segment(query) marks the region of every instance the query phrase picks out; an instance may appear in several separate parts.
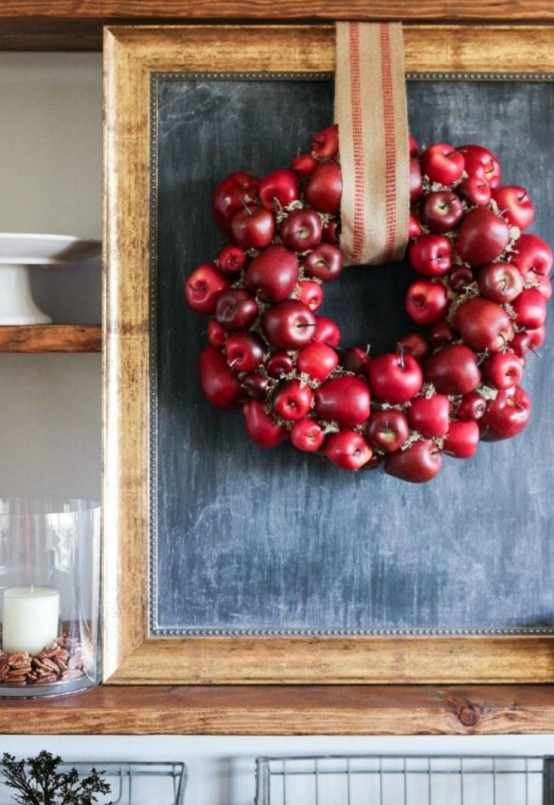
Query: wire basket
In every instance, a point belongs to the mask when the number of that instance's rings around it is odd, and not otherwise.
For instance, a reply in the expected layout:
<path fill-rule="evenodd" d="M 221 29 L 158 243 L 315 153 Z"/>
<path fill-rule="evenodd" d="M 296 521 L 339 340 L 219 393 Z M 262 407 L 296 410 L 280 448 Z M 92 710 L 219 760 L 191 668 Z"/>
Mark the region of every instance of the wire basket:
<path fill-rule="evenodd" d="M 501 756 L 494 757 L 476 756 L 329 756 L 317 757 L 257 758 L 256 805 L 477 805 L 554 805 L 554 758 Z"/>
<path fill-rule="evenodd" d="M 181 805 L 185 802 L 185 792 L 187 777 L 187 770 L 184 763 L 176 762 L 130 762 L 97 761 L 93 762 L 63 762 L 58 767 L 59 772 L 67 772 L 75 767 L 81 777 L 89 776 L 94 768 L 111 787 L 110 794 L 97 796 L 97 805 L 112 803 L 116 805 Z M 10 789 L 0 782 L 0 803 L 12 802 Z"/>

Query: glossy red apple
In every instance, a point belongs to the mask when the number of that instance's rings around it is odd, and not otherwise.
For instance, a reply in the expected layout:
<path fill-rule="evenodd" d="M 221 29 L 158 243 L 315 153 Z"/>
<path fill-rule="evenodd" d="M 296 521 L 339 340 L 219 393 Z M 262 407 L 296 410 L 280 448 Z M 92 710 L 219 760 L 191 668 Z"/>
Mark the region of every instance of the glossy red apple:
<path fill-rule="evenodd" d="M 409 258 L 411 266 L 418 272 L 431 277 L 441 276 L 447 273 L 451 269 L 452 248 L 450 240 L 442 235 L 436 234 L 425 234 L 409 246 Z"/>
<path fill-rule="evenodd" d="M 318 164 L 317 160 L 310 154 L 301 154 L 292 160 L 290 168 L 302 177 L 306 178 L 312 174 Z"/>
<path fill-rule="evenodd" d="M 472 297 L 457 308 L 454 317 L 454 325 L 460 333 L 464 342 L 477 351 L 498 351 L 510 340 L 513 331 L 509 315 L 500 305 L 481 297 Z"/>
<path fill-rule="evenodd" d="M 475 266 L 483 265 L 494 261 L 500 256 L 508 244 L 510 237 L 509 227 L 507 223 L 487 207 L 478 207 L 469 210 L 461 223 L 454 243 L 454 247 L 463 260 Z"/>
<path fill-rule="evenodd" d="M 511 263 L 506 263 L 498 262 L 496 263 L 490 263 L 482 267 L 479 272 L 478 281 L 479 290 L 482 295 L 491 301 L 503 304 L 512 302 L 523 290 L 523 278 L 516 266 Z"/>
<path fill-rule="evenodd" d="M 456 192 L 469 204 L 473 206 L 487 206 L 491 200 L 492 194 L 491 188 L 487 181 L 482 176 L 476 175 L 471 175 L 462 181 L 456 188 Z"/>
<path fill-rule="evenodd" d="M 458 419 L 464 421 L 477 420 L 481 418 L 485 412 L 486 408 L 486 401 L 479 393 L 472 391 L 462 396 L 456 409 L 456 415 Z"/>
<path fill-rule="evenodd" d="M 225 344 L 224 349 L 228 364 L 233 371 L 238 372 L 253 372 L 262 363 L 265 352 L 264 346 L 260 338 L 255 334 L 248 332 L 237 332 L 230 335 Z"/>
<path fill-rule="evenodd" d="M 264 376 L 254 372 L 243 377 L 241 382 L 242 388 L 247 397 L 254 400 L 266 401 L 269 387 L 269 380 Z"/>
<path fill-rule="evenodd" d="M 277 350 L 271 353 L 266 362 L 266 371 L 271 377 L 280 379 L 292 373 L 295 367 L 295 363 L 292 356 L 286 351 Z"/>
<path fill-rule="evenodd" d="M 333 245 L 338 245 L 340 233 L 340 220 L 337 218 L 330 218 L 323 226 L 322 238 L 324 241 Z"/>
<path fill-rule="evenodd" d="M 296 365 L 298 371 L 309 376 L 311 378 L 321 382 L 327 379 L 329 376 L 338 365 L 339 359 L 337 352 L 331 347 L 326 344 L 319 342 L 314 342 L 305 347 L 298 353 Z"/>
<path fill-rule="evenodd" d="M 407 333 L 398 340 L 395 345 L 396 352 L 400 354 L 406 354 L 410 355 L 420 362 L 431 352 L 431 346 L 426 338 L 421 333 Z"/>
<path fill-rule="evenodd" d="M 534 220 L 535 214 L 534 206 L 525 188 L 518 186 L 501 186 L 492 190 L 492 198 L 496 203 L 503 218 L 507 220 L 509 224 L 523 230 L 530 226 Z"/>
<path fill-rule="evenodd" d="M 477 450 L 480 436 L 479 427 L 477 423 L 471 420 L 461 421 L 454 420 L 450 423 L 450 427 L 443 443 L 443 451 L 454 458 L 465 459 L 472 457 Z"/>
<path fill-rule="evenodd" d="M 381 401 L 393 404 L 405 403 L 418 393 L 423 382 L 423 375 L 420 365 L 411 355 L 394 353 L 384 353 L 373 360 L 370 366 L 369 375 L 371 388 L 376 398 Z"/>
<path fill-rule="evenodd" d="M 445 143 L 435 143 L 424 150 L 421 156 L 421 165 L 423 173 L 428 177 L 431 182 L 435 182 L 445 185 L 451 185 L 459 179 L 463 173 L 465 162 L 463 154 L 460 151 Z"/>
<path fill-rule="evenodd" d="M 525 281 L 532 281 L 536 279 L 536 275 L 549 275 L 554 261 L 552 250 L 548 244 L 541 238 L 533 234 L 525 233 L 520 236 L 515 245 L 515 250 L 510 256 L 510 262 L 516 266 L 522 275 Z"/>
<path fill-rule="evenodd" d="M 321 448 L 325 440 L 325 434 L 318 422 L 314 419 L 306 417 L 295 422 L 290 432 L 290 440 L 294 447 L 305 452 L 315 452 Z"/>
<path fill-rule="evenodd" d="M 329 436 L 325 449 L 325 457 L 338 468 L 356 471 L 369 462 L 372 457 L 373 452 L 371 447 L 364 437 L 356 431 L 350 430 L 342 430 Z"/>
<path fill-rule="evenodd" d="M 309 412 L 313 398 L 313 394 L 310 386 L 297 379 L 293 379 L 284 382 L 279 385 L 274 392 L 272 400 L 273 409 L 278 416 L 285 420 L 294 421 L 304 418 Z"/>
<path fill-rule="evenodd" d="M 270 173 L 261 180 L 258 191 L 260 200 L 263 206 L 272 211 L 284 207 L 300 198 L 300 192 L 298 176 L 292 170 L 284 169 L 279 169 Z"/>
<path fill-rule="evenodd" d="M 247 288 L 260 296 L 263 301 L 274 303 L 282 301 L 290 296 L 297 283 L 299 274 L 299 263 L 296 254 L 280 244 L 272 244 L 265 249 L 252 260 L 244 275 L 244 281 Z"/>
<path fill-rule="evenodd" d="M 457 294 L 462 293 L 475 279 L 473 272 L 468 266 L 460 265 L 455 265 L 448 274 L 448 280 L 450 288 Z"/>
<path fill-rule="evenodd" d="M 446 290 L 442 284 L 430 280 L 422 279 L 414 282 L 409 286 L 406 297 L 405 308 L 408 314 L 413 321 L 420 325 L 429 325 L 443 318 L 446 314 L 449 306 L 449 302 Z"/>
<path fill-rule="evenodd" d="M 510 346 L 519 357 L 523 357 L 530 352 L 535 350 L 543 344 L 546 336 L 546 331 L 544 326 L 531 330 L 523 330 L 515 334 L 510 343 Z"/>
<path fill-rule="evenodd" d="M 266 412 L 264 404 L 256 399 L 243 404 L 243 411 L 246 429 L 248 435 L 257 445 L 268 448 L 275 447 L 288 438 L 288 431 L 285 426 L 277 422 Z"/>
<path fill-rule="evenodd" d="M 316 322 L 316 318 L 310 309 L 299 300 L 288 299 L 268 309 L 262 314 L 261 322 L 263 330 L 268 341 L 277 349 L 288 350 L 298 349 L 306 345 L 313 339 Z"/>
<path fill-rule="evenodd" d="M 225 343 L 227 336 L 227 330 L 214 319 L 213 318 L 209 320 L 207 327 L 207 332 L 209 343 L 214 346 L 218 347 L 222 347 Z"/>
<path fill-rule="evenodd" d="M 423 439 L 416 442 L 404 450 L 398 450 L 387 455 L 385 459 L 385 472 L 402 480 L 415 483 L 424 483 L 434 478 L 440 470 L 442 461 L 442 454 L 440 450 L 431 439 Z"/>
<path fill-rule="evenodd" d="M 525 288 L 511 304 L 515 314 L 515 323 L 518 328 L 532 329 L 536 329 L 544 324 L 547 314 L 546 299 L 538 288 Z"/>
<path fill-rule="evenodd" d="M 370 393 L 367 384 L 358 377 L 348 376 L 343 376 L 328 380 L 315 391 L 314 396 L 316 413 L 322 420 L 335 422 L 340 427 L 352 427 L 362 424 L 368 419 L 370 411 Z"/>
<path fill-rule="evenodd" d="M 423 200 L 420 207 L 420 218 L 423 224 L 429 228 L 432 232 L 439 233 L 444 233 L 453 230 L 464 216 L 464 207 L 459 197 L 453 191 L 438 191 L 427 194 Z"/>
<path fill-rule="evenodd" d="M 545 275 L 536 274 L 534 280 L 537 288 L 547 302 L 552 296 L 553 292 L 553 288 L 552 283 L 549 277 Z"/>
<path fill-rule="evenodd" d="M 412 204 L 422 196 L 423 192 L 423 178 L 419 159 L 410 158 L 409 165 L 409 193 L 410 203 Z"/>
<path fill-rule="evenodd" d="M 342 177 L 340 164 L 333 162 L 319 164 L 315 169 L 309 178 L 305 193 L 305 197 L 307 201 L 311 206 L 320 211 L 326 213 L 335 213 L 338 209 L 342 193 Z"/>
<path fill-rule="evenodd" d="M 479 145 L 470 144 L 461 146 L 457 149 L 464 155 L 465 165 L 465 169 L 469 176 L 479 176 L 485 179 L 492 189 L 499 185 L 501 174 L 500 164 L 494 154 L 487 149 Z"/>
<path fill-rule="evenodd" d="M 304 271 L 309 277 L 313 277 L 319 279 L 324 282 L 333 281 L 339 277 L 343 267 L 343 260 L 341 251 L 334 245 L 327 243 L 320 243 L 309 254 L 304 257 L 303 261 Z"/>
<path fill-rule="evenodd" d="M 313 334 L 313 341 L 324 343 L 335 347 L 339 345 L 341 340 L 341 334 L 338 325 L 332 320 L 326 317 L 321 316 L 317 316 L 315 320 L 316 324 Z"/>
<path fill-rule="evenodd" d="M 343 368 L 367 379 L 369 378 L 369 369 L 372 359 L 369 353 L 369 347 L 363 349 L 356 347 L 350 347 L 342 350 L 340 354 L 340 362 Z"/>
<path fill-rule="evenodd" d="M 185 296 L 188 303 L 193 309 L 201 313 L 209 315 L 214 314 L 218 297 L 221 291 L 229 287 L 230 283 L 228 279 L 212 264 L 203 264 L 193 271 L 186 281 L 185 286 Z"/>
<path fill-rule="evenodd" d="M 241 270 L 245 267 L 248 261 L 248 257 L 243 249 L 233 244 L 228 244 L 223 247 L 218 256 L 217 263 L 220 270 L 229 275 L 234 275 L 239 274 Z"/>
<path fill-rule="evenodd" d="M 199 373 L 200 383 L 204 394 L 210 403 L 216 407 L 225 409 L 233 407 L 237 403 L 241 390 L 241 382 L 229 367 L 225 358 L 221 351 L 215 347 L 210 345 L 202 350 L 199 357 Z"/>
<path fill-rule="evenodd" d="M 232 232 L 231 223 L 236 213 L 242 209 L 244 204 L 248 204 L 256 201 L 260 182 L 258 178 L 243 172 L 235 172 L 225 178 L 215 186 L 212 201 L 213 209 L 216 221 L 223 234 L 230 238 Z"/>
<path fill-rule="evenodd" d="M 238 244 L 245 249 L 253 248 L 259 250 L 263 249 L 270 244 L 275 234 L 275 220 L 273 215 L 268 209 L 261 207 L 247 207 L 237 212 L 233 218 L 231 224 L 231 229 L 232 235 Z"/>
<path fill-rule="evenodd" d="M 495 441 L 513 437 L 525 429 L 529 421 L 531 413 L 531 403 L 527 393 L 519 386 L 509 389 L 499 391 L 496 399 L 489 401 L 484 416 L 478 421 L 481 432 L 481 439 L 488 441 Z"/>
<path fill-rule="evenodd" d="M 409 153 L 410 157 L 414 157 L 418 156 L 419 152 L 419 145 L 417 141 L 413 136 L 414 135 L 409 135 L 408 139 Z"/>
<path fill-rule="evenodd" d="M 494 353 L 484 360 L 481 366 L 483 380 L 488 384 L 498 389 L 506 389 L 518 385 L 521 380 L 523 373 L 523 364 L 521 359 L 513 351 L 501 352 Z"/>
<path fill-rule="evenodd" d="M 379 410 L 372 412 L 366 430 L 366 435 L 373 446 L 377 449 L 388 453 L 400 449 L 406 441 L 409 435 L 409 428 L 408 421 L 404 413 L 397 409 L 388 409 L 386 410 Z"/>
<path fill-rule="evenodd" d="M 442 319 L 432 325 L 428 334 L 429 340 L 433 348 L 442 346 L 455 340 L 456 336 L 455 332 L 451 324 L 446 319 Z"/>
<path fill-rule="evenodd" d="M 473 350 L 462 344 L 452 344 L 444 347 L 432 354 L 426 361 L 424 367 L 424 376 L 427 381 L 432 383 L 438 393 L 448 395 L 462 395 L 474 391 L 480 383 L 481 375 L 477 362 L 477 358 Z"/>
<path fill-rule="evenodd" d="M 427 437 L 436 437 L 443 436 L 448 431 L 451 406 L 447 396 L 439 394 L 434 394 L 428 397 L 424 396 L 417 397 L 412 400 L 407 412 L 408 421 L 412 429 Z"/>
<path fill-rule="evenodd" d="M 319 131 L 313 135 L 311 144 L 312 148 L 312 153 L 318 160 L 329 159 L 335 159 L 338 155 L 339 148 L 338 127 L 336 123 L 331 125 Z"/>
<path fill-rule="evenodd" d="M 315 210 L 309 209 L 299 209 L 293 211 L 285 218 L 280 227 L 279 232 L 281 238 L 285 246 L 297 252 L 302 252 L 312 249 L 321 241 L 322 235 L 322 224 L 321 219 Z"/>
<path fill-rule="evenodd" d="M 236 288 L 228 288 L 220 293 L 216 302 L 215 315 L 216 319 L 224 328 L 233 330 L 246 329 L 254 320 L 258 314 L 258 304 L 252 295 L 247 290 Z"/>
<path fill-rule="evenodd" d="M 416 213 L 412 211 L 409 215 L 408 238 L 412 239 L 420 237 L 422 233 L 421 225 L 418 217 Z"/>
<path fill-rule="evenodd" d="M 323 291 L 321 286 L 319 283 L 312 280 L 301 280 L 298 284 L 296 298 L 307 306 L 312 311 L 316 311 L 321 306 L 323 299 Z"/>

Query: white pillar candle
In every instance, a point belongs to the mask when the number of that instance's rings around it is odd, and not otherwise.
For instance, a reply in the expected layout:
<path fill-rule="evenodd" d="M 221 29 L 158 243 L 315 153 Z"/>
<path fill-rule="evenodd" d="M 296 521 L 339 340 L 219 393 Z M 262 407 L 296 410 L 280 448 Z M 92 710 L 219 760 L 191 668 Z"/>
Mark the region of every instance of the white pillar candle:
<path fill-rule="evenodd" d="M 4 607 L 3 622 L 2 649 L 6 652 L 26 651 L 33 656 L 38 654 L 41 650 L 52 643 L 58 636 L 59 612 L 60 608 L 59 593 L 55 588 L 32 586 L 30 587 L 13 587 L 5 590 L 3 600 Z"/>

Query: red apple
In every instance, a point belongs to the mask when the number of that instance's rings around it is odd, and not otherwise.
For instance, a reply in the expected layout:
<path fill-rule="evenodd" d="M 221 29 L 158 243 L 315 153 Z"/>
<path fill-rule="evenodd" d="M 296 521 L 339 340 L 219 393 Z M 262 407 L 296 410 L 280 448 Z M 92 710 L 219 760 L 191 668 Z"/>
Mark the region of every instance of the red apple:
<path fill-rule="evenodd" d="M 510 238 L 509 225 L 488 208 L 484 207 L 471 208 L 467 213 L 460 226 L 454 243 L 454 247 L 463 260 L 475 266 L 483 265 L 494 261 L 500 256 L 508 244 Z"/>
<path fill-rule="evenodd" d="M 295 367 L 294 361 L 292 357 L 288 352 L 278 350 L 271 353 L 266 362 L 266 368 L 267 372 L 271 377 L 278 378 L 282 378 L 292 373 Z"/>
<path fill-rule="evenodd" d="M 185 283 L 185 296 L 188 303 L 193 309 L 201 313 L 210 315 L 214 313 L 218 297 L 221 291 L 229 287 L 229 280 L 212 264 L 203 264 L 193 271 Z"/>
<path fill-rule="evenodd" d="M 304 178 L 310 176 L 318 165 L 317 160 L 310 154 L 301 154 L 292 160 L 290 168 Z"/>
<path fill-rule="evenodd" d="M 313 334 L 313 341 L 324 343 L 330 346 L 337 346 L 340 344 L 341 336 L 340 330 L 337 324 L 332 320 L 326 317 L 321 316 L 317 316 L 315 320 L 316 324 Z"/>
<path fill-rule="evenodd" d="M 419 147 L 418 143 L 415 138 L 410 134 L 408 140 L 409 149 L 409 153 L 410 157 L 414 157 L 418 156 L 419 152 Z"/>
<path fill-rule="evenodd" d="M 371 447 L 361 434 L 351 430 L 342 430 L 330 435 L 326 444 L 325 453 L 326 458 L 337 467 L 342 469 L 357 470 L 369 462 L 372 457 L 373 452 Z"/>
<path fill-rule="evenodd" d="M 534 206 L 525 188 L 518 186 L 502 186 L 492 190 L 492 198 L 496 203 L 502 216 L 507 220 L 510 225 L 515 226 L 522 230 L 526 229 L 533 222 L 535 215 Z"/>
<path fill-rule="evenodd" d="M 450 422 L 450 427 L 443 444 L 443 451 L 454 458 L 465 459 L 472 457 L 477 450 L 479 442 L 479 427 L 475 421 L 455 421 Z"/>
<path fill-rule="evenodd" d="M 474 275 L 472 270 L 468 266 L 460 265 L 455 265 L 450 271 L 448 275 L 448 280 L 450 288 L 457 294 L 462 293 L 466 288 L 469 285 L 474 281 Z"/>
<path fill-rule="evenodd" d="M 216 407 L 225 409 L 233 407 L 237 403 L 241 390 L 240 381 L 227 364 L 225 357 L 219 349 L 210 345 L 203 349 L 199 357 L 199 373 L 200 383 L 204 394 L 210 403 Z"/>
<path fill-rule="evenodd" d="M 408 238 L 411 239 L 418 238 L 422 233 L 421 225 L 418 217 L 416 213 L 412 211 L 409 215 L 409 219 Z"/>
<path fill-rule="evenodd" d="M 263 330 L 268 341 L 277 349 L 288 350 L 298 349 L 308 344 L 313 339 L 316 322 L 316 318 L 310 309 L 299 300 L 288 299 L 268 309 L 263 313 L 261 321 Z"/>
<path fill-rule="evenodd" d="M 377 449 L 388 453 L 400 449 L 406 441 L 409 435 L 409 427 L 407 419 L 405 415 L 402 411 L 395 409 L 372 411 L 366 431 L 367 436 L 372 445 Z"/>
<path fill-rule="evenodd" d="M 434 348 L 452 342 L 456 337 L 455 332 L 451 324 L 445 319 L 443 319 L 433 324 L 429 331 L 429 341 Z"/>
<path fill-rule="evenodd" d="M 322 226 L 321 219 L 315 210 L 309 209 L 299 209 L 293 211 L 285 218 L 280 227 L 279 233 L 284 244 L 289 248 L 297 252 L 303 252 L 312 249 L 320 242 L 322 235 Z"/>
<path fill-rule="evenodd" d="M 243 249 L 233 244 L 228 244 L 223 247 L 218 256 L 217 262 L 218 266 L 225 274 L 234 275 L 239 274 L 246 264 L 249 259 Z"/>
<path fill-rule="evenodd" d="M 422 196 L 423 192 L 423 178 L 419 159 L 410 158 L 409 165 L 409 192 L 410 204 L 412 204 Z"/>
<path fill-rule="evenodd" d="M 320 243 L 304 258 L 303 263 L 305 273 L 309 276 L 325 281 L 332 281 L 338 278 L 342 270 L 343 264 L 342 254 L 338 248 L 328 243 Z"/>
<path fill-rule="evenodd" d="M 457 186 L 456 191 L 468 204 L 478 206 L 487 206 L 491 199 L 491 188 L 487 181 L 482 176 L 472 175 L 466 178 Z"/>
<path fill-rule="evenodd" d="M 423 382 L 423 376 L 421 368 L 418 363 L 411 355 L 394 353 L 384 353 L 373 360 L 369 369 L 370 385 L 376 398 L 381 401 L 393 404 L 405 403 L 418 393 Z"/>
<path fill-rule="evenodd" d="M 525 281 L 532 281 L 536 279 L 536 275 L 549 275 L 552 268 L 553 260 L 553 252 L 549 245 L 539 237 L 533 234 L 524 233 L 516 240 L 515 250 L 510 256 L 510 262 L 516 266 L 522 275 Z"/>
<path fill-rule="evenodd" d="M 534 288 L 525 288 L 511 304 L 515 314 L 515 323 L 518 328 L 536 329 L 544 324 L 547 315 L 546 302 L 545 298 L 539 289 Z"/>
<path fill-rule="evenodd" d="M 414 282 L 409 286 L 406 297 L 405 308 L 408 314 L 413 321 L 420 325 L 429 325 L 444 317 L 449 307 L 449 302 L 446 290 L 442 284 L 429 280 L 422 279 Z"/>
<path fill-rule="evenodd" d="M 486 408 L 486 401 L 478 392 L 472 391 L 462 396 L 458 404 L 456 411 L 456 415 L 458 419 L 464 421 L 477 420 L 481 418 L 485 412 Z"/>
<path fill-rule="evenodd" d="M 300 198 L 300 193 L 298 176 L 293 171 L 286 169 L 278 169 L 265 176 L 261 181 L 259 187 L 259 197 L 263 206 L 272 211 L 284 207 Z"/>
<path fill-rule="evenodd" d="M 459 197 L 453 191 L 438 191 L 427 194 L 421 203 L 420 212 L 420 218 L 423 224 L 429 228 L 432 232 L 443 233 L 453 230 L 464 216 L 464 210 L 463 205 Z"/>
<path fill-rule="evenodd" d="M 441 394 L 450 395 L 466 394 L 477 389 L 482 376 L 477 363 L 477 358 L 473 350 L 462 344 L 452 344 L 444 347 L 431 355 L 427 360 L 424 366 L 424 376 L 427 381 L 433 383 L 437 392 Z"/>
<path fill-rule="evenodd" d="M 452 249 L 451 242 L 444 236 L 437 234 L 426 234 L 410 245 L 409 252 L 409 257 L 410 263 L 414 269 L 423 274 L 432 277 L 441 276 L 447 273 L 451 267 Z"/>
<path fill-rule="evenodd" d="M 489 263 L 479 270 L 478 283 L 480 293 L 489 300 L 501 304 L 510 303 L 520 294 L 523 289 L 523 278 L 516 266 L 511 263 L 499 263 Z"/>
<path fill-rule="evenodd" d="M 342 177 L 340 164 L 333 162 L 319 164 L 309 178 L 305 193 L 305 197 L 307 201 L 311 206 L 320 211 L 326 213 L 335 213 L 338 209 L 342 193 Z"/>
<path fill-rule="evenodd" d="M 290 432 L 290 440 L 294 447 L 300 450 L 308 452 L 314 452 L 320 449 L 325 441 L 325 434 L 318 422 L 314 419 L 306 417 L 295 422 Z"/>
<path fill-rule="evenodd" d="M 273 303 L 282 301 L 290 296 L 297 283 L 299 274 L 299 265 L 297 255 L 280 244 L 272 244 L 265 249 L 252 260 L 244 275 L 244 281 L 247 288 L 260 296 L 264 301 Z"/>
<path fill-rule="evenodd" d="M 500 165 L 495 155 L 485 148 L 479 145 L 464 145 L 457 149 L 464 155 L 465 165 L 465 169 L 469 176 L 479 176 L 485 179 L 492 189 L 499 185 L 501 173 Z"/>
<path fill-rule="evenodd" d="M 529 352 L 534 351 L 543 344 L 546 336 L 545 326 L 540 327 L 532 330 L 523 330 L 515 334 L 510 344 L 511 347 L 518 357 L 523 357 Z"/>
<path fill-rule="evenodd" d="M 447 396 L 439 394 L 434 394 L 431 396 L 421 396 L 413 399 L 407 411 L 407 416 L 410 427 L 424 436 L 431 437 L 436 437 L 443 436 L 448 431 L 451 406 Z"/>
<path fill-rule="evenodd" d="M 311 311 L 315 311 L 320 307 L 323 300 L 323 291 L 320 284 L 312 280 L 302 280 L 298 283 L 297 290 L 297 299 L 306 305 Z"/>
<path fill-rule="evenodd" d="M 482 363 L 481 368 L 483 379 L 486 383 L 498 389 L 506 389 L 518 385 L 521 380 L 523 373 L 523 364 L 520 358 L 513 351 L 508 351 L 503 353 L 497 352 L 492 354 Z"/>
<path fill-rule="evenodd" d="M 214 190 L 212 204 L 216 221 L 224 235 L 230 237 L 232 233 L 231 223 L 236 213 L 242 209 L 244 205 L 254 202 L 257 198 L 260 180 L 244 172 L 235 172 L 218 183 Z"/>
<path fill-rule="evenodd" d="M 310 386 L 296 379 L 292 379 L 284 382 L 279 385 L 274 392 L 272 400 L 273 408 L 276 414 L 283 419 L 287 420 L 294 421 L 304 418 L 309 412 L 313 398 L 313 394 Z"/>
<path fill-rule="evenodd" d="M 229 336 L 225 344 L 224 350 L 230 367 L 236 372 L 252 372 L 262 363 L 265 352 L 264 346 L 260 338 L 253 333 L 245 332 L 236 332 Z"/>
<path fill-rule="evenodd" d="M 385 461 L 385 472 L 402 480 L 415 483 L 424 483 L 434 478 L 440 470 L 442 459 L 442 453 L 431 439 L 423 439 L 416 442 L 404 450 L 398 450 L 387 455 Z"/>
<path fill-rule="evenodd" d="M 330 218 L 323 226 L 322 238 L 324 241 L 333 245 L 338 245 L 340 233 L 340 222 L 338 218 Z"/>
<path fill-rule="evenodd" d="M 347 428 L 362 424 L 369 418 L 370 410 L 370 391 L 366 383 L 358 377 L 350 376 L 343 376 L 328 380 L 317 389 L 314 394 L 316 414 L 323 420 L 335 422 L 338 426 Z"/>
<path fill-rule="evenodd" d="M 421 155 L 421 164 L 423 173 L 428 177 L 431 182 L 437 182 L 443 185 L 451 185 L 459 179 L 464 171 L 464 155 L 450 145 L 443 143 L 435 143 L 427 148 Z"/>
<path fill-rule="evenodd" d="M 338 127 L 336 123 L 331 125 L 317 132 L 312 138 L 312 152 L 314 156 L 320 160 L 327 159 L 335 159 L 338 155 L 339 148 Z"/>
<path fill-rule="evenodd" d="M 303 348 L 299 353 L 297 357 L 297 367 L 298 371 L 317 381 L 325 381 L 337 366 L 339 361 L 337 353 L 334 349 L 326 344 L 319 342 L 314 342 Z"/>
<path fill-rule="evenodd" d="M 207 330 L 208 339 L 210 344 L 216 347 L 220 347 L 224 346 L 227 336 L 227 330 L 214 319 L 210 319 L 208 323 Z"/>
<path fill-rule="evenodd" d="M 340 361 L 343 368 L 356 374 L 365 377 L 367 380 L 369 376 L 369 369 L 372 359 L 369 353 L 369 346 L 364 350 L 357 347 L 351 347 L 341 350 Z"/>
<path fill-rule="evenodd" d="M 396 351 L 400 354 L 407 354 L 412 356 L 419 362 L 423 360 L 431 351 L 431 347 L 428 341 L 419 333 L 408 333 L 396 342 L 395 347 Z"/>
<path fill-rule="evenodd" d="M 253 400 L 243 404 L 243 411 L 247 434 L 257 445 L 268 448 L 274 447 L 284 441 L 288 436 L 288 431 L 285 426 L 274 420 L 266 411 L 263 403 L 257 400 Z"/>
<path fill-rule="evenodd" d="M 255 400 L 266 401 L 269 387 L 269 382 L 266 377 L 257 373 L 251 373 L 242 378 L 242 388 L 248 398 Z"/>
<path fill-rule="evenodd" d="M 246 249 L 252 248 L 260 250 L 263 249 L 270 244 L 275 234 L 275 220 L 273 215 L 268 209 L 261 207 L 247 207 L 237 212 L 232 220 L 231 227 L 232 234 L 237 243 L 242 247 Z"/>
<path fill-rule="evenodd" d="M 526 392 L 519 386 L 509 389 L 499 391 L 496 399 L 489 401 L 484 415 L 479 421 L 482 439 L 486 441 L 495 441 L 512 437 L 523 431 L 529 422 L 531 411 L 531 402 Z"/>
<path fill-rule="evenodd" d="M 553 292 L 553 287 L 551 281 L 548 276 L 544 275 L 536 274 L 534 279 L 534 283 L 536 283 L 537 290 L 539 291 L 547 302 L 552 296 Z"/>
<path fill-rule="evenodd" d="M 472 297 L 457 308 L 454 317 L 454 325 L 458 330 L 464 342 L 477 351 L 498 351 L 508 342 L 512 335 L 512 327 L 510 318 L 507 312 L 499 305 L 481 297 Z"/>
<path fill-rule="evenodd" d="M 243 289 L 235 288 L 228 288 L 220 293 L 217 300 L 215 311 L 215 316 L 218 323 L 227 329 L 235 330 L 246 329 L 254 320 L 258 314 L 258 305 L 256 301 L 249 292 Z"/>

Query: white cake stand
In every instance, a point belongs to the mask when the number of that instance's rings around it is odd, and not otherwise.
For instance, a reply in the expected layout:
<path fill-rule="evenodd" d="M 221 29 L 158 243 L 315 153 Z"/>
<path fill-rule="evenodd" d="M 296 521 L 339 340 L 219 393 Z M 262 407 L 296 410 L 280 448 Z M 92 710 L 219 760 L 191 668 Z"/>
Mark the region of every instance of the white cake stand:
<path fill-rule="evenodd" d="M 29 266 L 57 266 L 80 262 L 100 254 L 101 246 L 99 241 L 79 239 L 75 237 L 55 235 L 0 233 L 0 325 L 25 325 L 51 323 L 51 318 L 37 307 L 33 299 L 30 285 Z"/>

